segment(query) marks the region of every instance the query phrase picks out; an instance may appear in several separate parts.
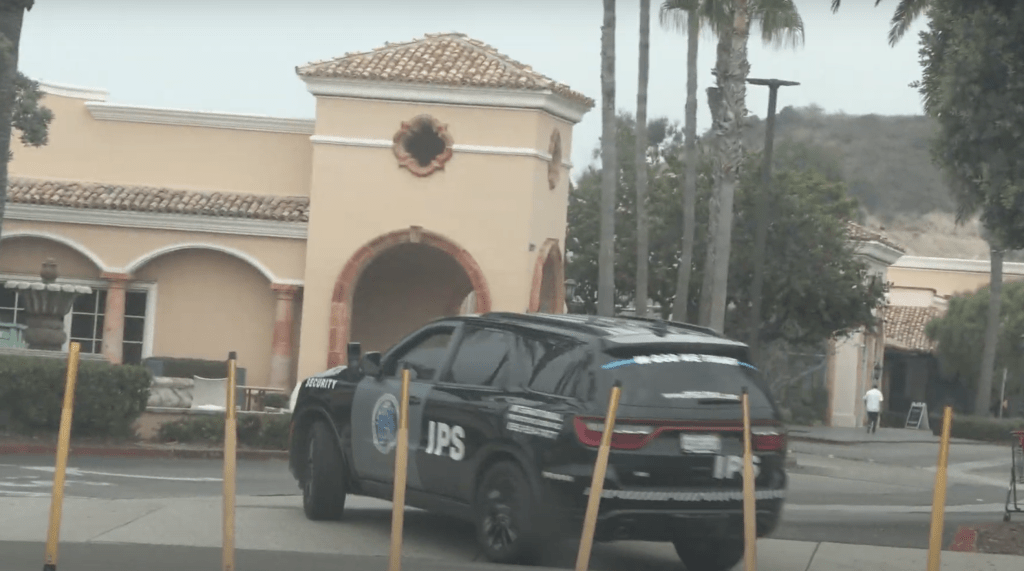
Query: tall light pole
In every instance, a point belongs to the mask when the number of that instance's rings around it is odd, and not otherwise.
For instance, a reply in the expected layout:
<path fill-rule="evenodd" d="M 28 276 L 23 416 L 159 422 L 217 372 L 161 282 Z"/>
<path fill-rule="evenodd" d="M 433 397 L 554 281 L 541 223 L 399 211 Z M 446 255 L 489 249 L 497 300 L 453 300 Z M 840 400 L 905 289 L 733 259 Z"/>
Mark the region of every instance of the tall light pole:
<path fill-rule="evenodd" d="M 798 82 L 775 79 L 767 79 L 748 78 L 746 83 L 769 87 L 769 105 L 766 126 L 766 137 L 763 158 L 761 187 L 756 198 L 756 228 L 754 248 L 754 274 L 751 292 L 752 307 L 749 318 L 749 342 L 751 358 L 755 365 L 760 362 L 760 330 L 762 318 L 762 300 L 764 275 L 764 260 L 767 236 L 769 197 L 774 140 L 775 122 L 778 89 L 782 86 L 797 86 Z"/>

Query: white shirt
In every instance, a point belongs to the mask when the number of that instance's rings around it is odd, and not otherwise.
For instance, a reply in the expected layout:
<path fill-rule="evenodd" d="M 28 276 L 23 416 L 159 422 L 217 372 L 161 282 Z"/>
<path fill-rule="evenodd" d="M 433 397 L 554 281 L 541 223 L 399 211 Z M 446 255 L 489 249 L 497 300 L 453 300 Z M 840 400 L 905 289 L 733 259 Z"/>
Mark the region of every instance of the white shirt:
<path fill-rule="evenodd" d="M 879 412 L 880 408 L 880 403 L 884 400 L 881 391 L 874 388 L 869 390 L 864 396 L 865 405 L 868 412 Z"/>

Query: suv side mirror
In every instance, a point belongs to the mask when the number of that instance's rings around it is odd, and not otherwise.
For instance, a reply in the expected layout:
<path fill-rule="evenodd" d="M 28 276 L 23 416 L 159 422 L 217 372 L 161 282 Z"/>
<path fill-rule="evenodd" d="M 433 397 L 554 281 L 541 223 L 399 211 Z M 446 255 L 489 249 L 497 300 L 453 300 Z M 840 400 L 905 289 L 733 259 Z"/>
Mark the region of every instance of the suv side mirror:
<path fill-rule="evenodd" d="M 382 354 L 379 352 L 367 352 L 363 357 L 361 363 L 361 367 L 364 373 L 375 378 L 381 375 Z"/>

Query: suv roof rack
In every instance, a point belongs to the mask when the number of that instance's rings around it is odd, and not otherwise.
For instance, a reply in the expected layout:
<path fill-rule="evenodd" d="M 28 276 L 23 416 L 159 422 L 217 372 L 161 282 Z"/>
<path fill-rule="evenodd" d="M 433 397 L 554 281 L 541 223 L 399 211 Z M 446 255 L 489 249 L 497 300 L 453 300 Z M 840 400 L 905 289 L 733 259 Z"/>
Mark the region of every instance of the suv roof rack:
<path fill-rule="evenodd" d="M 619 315 L 618 318 L 643 322 L 648 323 L 666 328 L 672 326 L 697 332 L 706 334 L 721 339 L 722 335 L 713 329 L 706 327 L 688 323 L 662 319 L 627 315 Z"/>

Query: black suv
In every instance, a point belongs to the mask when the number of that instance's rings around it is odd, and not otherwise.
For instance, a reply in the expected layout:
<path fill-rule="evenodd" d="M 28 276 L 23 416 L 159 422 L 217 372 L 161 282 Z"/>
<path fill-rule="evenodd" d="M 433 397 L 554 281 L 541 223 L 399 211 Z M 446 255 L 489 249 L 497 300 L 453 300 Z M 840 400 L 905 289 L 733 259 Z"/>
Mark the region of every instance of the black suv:
<path fill-rule="evenodd" d="M 617 379 L 623 384 L 596 533 L 597 541 L 624 539 L 672 542 L 688 571 L 728 570 L 742 559 L 742 389 L 748 389 L 756 480 L 758 537 L 771 534 L 780 519 L 787 482 L 785 470 L 786 439 L 779 413 L 766 385 L 748 361 L 747 347 L 698 326 L 657 320 L 564 315 L 494 313 L 440 319 L 420 328 L 386 352 L 361 355 L 358 343 L 349 344 L 349 364 L 303 380 L 293 412 L 289 469 L 300 484 L 306 516 L 315 520 L 341 518 L 347 493 L 391 499 L 402 370 L 410 369 L 408 505 L 473 521 L 481 547 L 492 562 L 522 562 L 531 559 L 554 534 L 578 539 L 611 388 Z"/>

